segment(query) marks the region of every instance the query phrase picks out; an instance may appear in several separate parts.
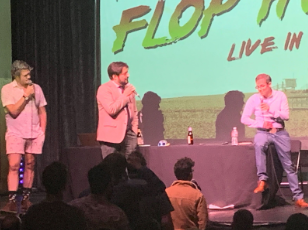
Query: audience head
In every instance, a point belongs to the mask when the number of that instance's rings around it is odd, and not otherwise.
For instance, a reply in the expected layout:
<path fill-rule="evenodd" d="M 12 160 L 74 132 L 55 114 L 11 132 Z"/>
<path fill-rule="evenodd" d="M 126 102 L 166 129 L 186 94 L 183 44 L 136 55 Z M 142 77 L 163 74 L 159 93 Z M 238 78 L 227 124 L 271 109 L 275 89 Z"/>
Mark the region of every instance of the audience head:
<path fill-rule="evenodd" d="M 234 213 L 232 225 L 232 230 L 251 230 L 253 227 L 253 220 L 254 220 L 253 216 L 251 212 L 245 209 L 240 209 Z"/>
<path fill-rule="evenodd" d="M 46 190 L 46 193 L 49 194 L 56 195 L 65 190 L 65 188 L 67 180 L 67 169 L 66 167 L 63 163 L 59 162 L 53 162 L 44 169 L 42 176 L 42 183 Z"/>
<path fill-rule="evenodd" d="M 130 178 L 135 178 L 137 177 L 137 173 L 139 168 L 147 166 L 146 165 L 146 161 L 142 154 L 143 153 L 141 153 L 137 151 L 133 151 L 127 158 L 127 163 L 128 163 L 127 167 L 128 173 Z"/>
<path fill-rule="evenodd" d="M 301 213 L 294 213 L 296 214 L 292 214 L 287 220 L 286 226 L 285 230 L 304 230 L 308 229 L 308 217 L 305 215 Z"/>
<path fill-rule="evenodd" d="M 144 157 L 141 152 L 137 151 L 133 151 L 128 157 L 127 162 L 128 160 L 128 163 L 132 161 L 136 161 L 140 162 L 141 167 L 142 166 L 146 166 L 147 164 L 147 163 Z"/>
<path fill-rule="evenodd" d="M 106 166 L 109 170 L 110 171 L 112 176 L 113 184 L 117 184 L 120 180 L 127 177 L 126 172 L 127 162 L 125 156 L 121 155 L 123 154 L 115 153 L 111 153 L 113 154 L 109 154 L 108 156 L 104 158 L 101 164 Z"/>
<path fill-rule="evenodd" d="M 21 229 L 21 221 L 19 217 L 15 215 L 11 214 L 6 216 L 5 216 L 1 223 L 1 227 L 0 229 L 3 230 L 17 230 Z"/>
<path fill-rule="evenodd" d="M 190 181 L 192 178 L 193 168 L 195 164 L 195 162 L 191 159 L 186 157 L 178 160 L 174 166 L 174 171 L 175 175 L 178 180 L 185 180 Z"/>
<path fill-rule="evenodd" d="M 102 164 L 99 164 L 90 169 L 88 173 L 88 180 L 90 185 L 90 189 L 92 194 L 104 194 L 109 193 L 107 192 L 111 190 L 107 188 L 111 188 L 111 174 L 109 168 Z"/>

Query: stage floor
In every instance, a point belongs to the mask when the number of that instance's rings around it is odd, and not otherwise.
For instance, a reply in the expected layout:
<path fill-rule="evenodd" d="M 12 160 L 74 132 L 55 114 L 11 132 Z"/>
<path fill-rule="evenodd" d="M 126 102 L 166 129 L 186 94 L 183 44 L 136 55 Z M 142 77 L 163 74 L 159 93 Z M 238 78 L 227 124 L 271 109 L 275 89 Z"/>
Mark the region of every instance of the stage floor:
<path fill-rule="evenodd" d="M 254 227 L 262 227 L 284 226 L 288 218 L 291 214 L 298 213 L 302 213 L 308 216 L 308 209 L 304 209 L 298 208 L 294 206 L 292 200 L 289 200 L 290 205 L 285 205 L 280 207 L 276 207 L 271 209 L 265 210 L 260 210 L 260 211 L 249 209 L 247 210 L 251 211 L 254 217 Z M 209 213 L 209 217 L 210 221 L 212 221 L 215 226 L 225 226 L 227 227 L 231 225 L 233 214 L 238 210 L 230 210 L 222 211 L 224 210 L 215 211 L 211 210 Z"/>
<path fill-rule="evenodd" d="M 294 203 L 292 199 L 292 195 L 288 187 L 280 188 L 277 194 L 278 198 L 282 198 L 288 203 L 282 206 L 278 206 L 274 208 L 263 210 L 247 209 L 253 213 L 254 219 L 254 229 L 261 229 L 282 230 L 285 228 L 285 224 L 290 215 L 297 213 L 302 213 L 308 216 L 308 209 L 304 209 L 300 208 L 294 206 Z M 230 210 L 209 210 L 209 218 L 211 222 L 212 228 L 210 229 L 222 229 L 224 230 L 231 229 L 230 226 L 232 221 L 233 215 L 238 209 L 232 209 Z M 304 185 L 305 200 L 308 201 L 308 186 Z"/>

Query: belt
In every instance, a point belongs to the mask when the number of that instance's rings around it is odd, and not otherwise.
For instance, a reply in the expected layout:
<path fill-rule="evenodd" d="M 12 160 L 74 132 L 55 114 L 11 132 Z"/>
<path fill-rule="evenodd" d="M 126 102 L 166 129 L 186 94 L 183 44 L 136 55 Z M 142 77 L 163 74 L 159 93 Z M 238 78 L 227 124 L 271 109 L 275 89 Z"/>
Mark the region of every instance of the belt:
<path fill-rule="evenodd" d="M 272 129 L 258 128 L 257 129 L 257 130 L 262 131 L 270 132 L 271 130 Z M 284 130 L 284 128 L 276 128 L 276 132 L 278 132 Z"/>

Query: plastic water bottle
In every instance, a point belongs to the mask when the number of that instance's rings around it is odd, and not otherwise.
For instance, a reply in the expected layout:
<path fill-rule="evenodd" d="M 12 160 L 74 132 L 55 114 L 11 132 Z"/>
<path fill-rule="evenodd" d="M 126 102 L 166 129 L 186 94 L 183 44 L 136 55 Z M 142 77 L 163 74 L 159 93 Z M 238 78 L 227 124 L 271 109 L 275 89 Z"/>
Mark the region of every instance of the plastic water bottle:
<path fill-rule="evenodd" d="M 188 127 L 188 133 L 187 137 L 188 145 L 193 145 L 193 137 L 192 128 L 190 127 Z"/>
<path fill-rule="evenodd" d="M 236 127 L 233 127 L 233 129 L 231 133 L 231 145 L 238 145 L 238 132 Z"/>

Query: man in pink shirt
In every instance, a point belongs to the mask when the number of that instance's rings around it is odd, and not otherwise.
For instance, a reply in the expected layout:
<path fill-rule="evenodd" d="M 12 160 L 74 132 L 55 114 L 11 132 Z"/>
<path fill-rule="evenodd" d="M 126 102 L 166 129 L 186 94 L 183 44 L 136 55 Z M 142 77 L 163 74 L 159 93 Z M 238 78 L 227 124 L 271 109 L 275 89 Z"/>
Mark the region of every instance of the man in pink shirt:
<path fill-rule="evenodd" d="M 41 154 L 43 145 L 45 139 L 46 121 L 47 117 L 45 107 L 47 104 L 42 90 L 40 86 L 36 84 L 32 84 L 30 72 L 33 68 L 23 61 L 17 60 L 12 63 L 11 74 L 14 79 L 11 83 L 4 85 L 1 91 L 1 99 L 4 107 L 7 129 L 5 137 L 6 141 L 6 152 L 8 157 L 9 165 L 8 180 L 9 202 L 4 208 L 5 210 L 14 211 L 16 210 L 16 194 L 18 189 L 19 181 L 18 175 L 21 158 L 24 154 L 25 164 L 25 168 L 23 182 L 23 191 L 22 208 L 26 210 L 31 205 L 29 198 L 32 186 L 34 176 L 35 154 Z"/>
<path fill-rule="evenodd" d="M 120 152 L 127 157 L 130 153 L 136 149 L 137 143 L 137 129 L 138 123 L 137 110 L 135 98 L 135 87 L 128 83 L 129 74 L 128 71 L 128 65 L 123 62 L 112 62 L 108 67 L 108 73 L 110 80 L 99 87 L 97 93 L 97 99 L 99 115 L 97 134 L 97 140 L 100 142 L 103 158 L 116 151 Z"/>
<path fill-rule="evenodd" d="M 274 90 L 271 87 L 271 77 L 266 74 L 259 74 L 255 80 L 257 89 L 259 93 L 251 96 L 247 101 L 240 121 L 249 127 L 256 128 L 257 130 L 254 140 L 256 158 L 257 174 L 259 178 L 258 185 L 254 191 L 254 193 L 263 192 L 267 187 L 267 182 L 268 176 L 266 170 L 266 154 L 267 148 L 270 143 L 274 144 L 280 161 L 287 175 L 288 181 L 295 201 L 295 205 L 304 208 L 308 208 L 308 204 L 304 201 L 303 196 L 304 196 L 303 192 L 299 187 L 297 175 L 292 164 L 290 150 L 291 152 L 291 146 L 289 134 L 285 129 L 283 120 L 289 120 L 289 110 L 287 98 L 283 92 Z M 250 118 L 254 114 L 255 118 Z"/>

